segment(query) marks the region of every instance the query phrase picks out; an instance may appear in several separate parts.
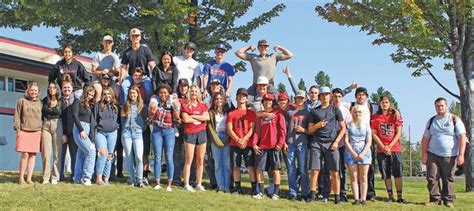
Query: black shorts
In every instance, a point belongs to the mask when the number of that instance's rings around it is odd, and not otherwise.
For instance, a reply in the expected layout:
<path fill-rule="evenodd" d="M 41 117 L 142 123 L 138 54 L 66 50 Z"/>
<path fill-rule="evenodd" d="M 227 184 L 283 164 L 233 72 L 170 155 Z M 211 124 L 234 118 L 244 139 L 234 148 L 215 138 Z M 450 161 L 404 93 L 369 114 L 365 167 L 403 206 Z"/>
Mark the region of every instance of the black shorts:
<path fill-rule="evenodd" d="M 143 157 L 148 157 L 150 155 L 151 141 L 151 131 L 149 126 L 147 126 L 145 130 L 144 130 L 142 134 L 143 140 L 143 148 L 144 146 L 143 153 Z"/>
<path fill-rule="evenodd" d="M 332 143 L 312 143 L 310 149 L 310 169 L 313 170 L 321 170 L 321 162 L 324 158 L 324 164 L 327 165 L 327 169 L 330 171 L 337 171 L 339 170 L 339 166 L 340 160 L 339 150 L 332 151 L 329 149 Z"/>
<path fill-rule="evenodd" d="M 254 167 L 255 165 L 255 154 L 254 150 L 250 147 L 248 147 L 244 149 L 242 149 L 236 146 L 231 146 L 230 149 L 231 157 L 231 162 L 232 168 L 236 167 L 240 168 L 242 160 L 242 156 L 243 157 L 245 164 L 246 167 Z"/>
<path fill-rule="evenodd" d="M 396 178 L 401 177 L 402 177 L 402 156 L 400 152 L 392 152 L 392 154 L 391 155 L 387 155 L 384 153 L 377 153 L 377 159 L 379 166 L 379 171 L 381 172 L 382 178 L 383 179 L 388 179 L 392 177 L 392 176 Z"/>
<path fill-rule="evenodd" d="M 189 134 L 185 134 L 185 140 L 183 140 L 187 143 L 193 144 L 195 145 L 199 145 L 207 143 L 207 134 L 206 130 L 204 130 L 202 131 L 197 133 Z"/>
<path fill-rule="evenodd" d="M 260 170 L 277 170 L 281 169 L 281 163 L 280 150 L 272 149 L 262 149 L 260 155 L 257 155 L 257 169 Z"/>

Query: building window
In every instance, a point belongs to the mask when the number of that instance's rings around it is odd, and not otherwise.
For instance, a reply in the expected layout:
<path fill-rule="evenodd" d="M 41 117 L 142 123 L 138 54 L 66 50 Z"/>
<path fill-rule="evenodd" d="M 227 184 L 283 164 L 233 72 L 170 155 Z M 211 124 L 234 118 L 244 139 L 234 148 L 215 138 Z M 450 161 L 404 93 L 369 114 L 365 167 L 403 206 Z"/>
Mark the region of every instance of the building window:
<path fill-rule="evenodd" d="M 6 89 L 5 77 L 4 76 L 0 76 L 0 91 L 5 91 Z"/>
<path fill-rule="evenodd" d="M 15 79 L 15 92 L 25 93 L 24 92 L 26 91 L 28 83 L 28 81 L 19 79 Z"/>
<path fill-rule="evenodd" d="M 8 78 L 7 89 L 9 92 L 13 92 L 14 90 L 14 79 L 12 78 Z"/>

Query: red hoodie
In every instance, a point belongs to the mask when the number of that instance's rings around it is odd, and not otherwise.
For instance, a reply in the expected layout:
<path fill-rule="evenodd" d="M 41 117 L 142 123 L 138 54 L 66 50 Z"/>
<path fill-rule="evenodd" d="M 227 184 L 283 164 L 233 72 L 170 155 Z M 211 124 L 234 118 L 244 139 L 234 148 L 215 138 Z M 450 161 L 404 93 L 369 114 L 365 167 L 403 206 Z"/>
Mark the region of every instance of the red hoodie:
<path fill-rule="evenodd" d="M 286 124 L 284 116 L 281 110 L 278 109 L 271 112 L 275 114 L 275 118 L 268 120 L 262 117 L 257 117 L 255 124 L 255 129 L 252 141 L 252 146 L 257 146 L 262 149 L 273 149 L 278 146 L 282 149 L 284 145 L 286 136 Z"/>

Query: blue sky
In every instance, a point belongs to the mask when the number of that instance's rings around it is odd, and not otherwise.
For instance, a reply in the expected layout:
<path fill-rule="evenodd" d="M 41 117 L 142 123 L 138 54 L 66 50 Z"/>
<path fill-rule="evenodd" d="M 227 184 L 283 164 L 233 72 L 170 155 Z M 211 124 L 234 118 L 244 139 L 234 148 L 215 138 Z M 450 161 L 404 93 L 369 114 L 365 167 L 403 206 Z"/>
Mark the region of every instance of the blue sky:
<path fill-rule="evenodd" d="M 260 1 L 256 0 L 250 12 L 239 21 L 244 22 L 268 10 L 278 3 L 285 3 L 286 9 L 270 23 L 257 29 L 248 43 L 239 42 L 231 43 L 233 47 L 226 56 L 226 60 L 231 63 L 235 63 L 239 60 L 233 53 L 239 48 L 252 44 L 256 45 L 259 39 L 267 39 L 272 46 L 276 44 L 283 46 L 293 52 L 294 56 L 291 60 L 280 62 L 277 67 L 276 82 L 283 82 L 289 91 L 289 85 L 285 76 L 281 71 L 284 66 L 288 65 L 296 82 L 301 78 L 305 79 L 307 87 L 314 82 L 314 77 L 318 71 L 322 70 L 329 74 L 335 87 L 345 87 L 353 81 L 357 82 L 368 89 L 370 93 L 375 92 L 378 87 L 382 86 L 393 94 L 398 103 L 405 121 L 404 132 L 407 138 L 409 125 L 411 129 L 411 141 L 415 142 L 421 140 L 425 124 L 430 117 L 435 114 L 433 102 L 437 97 L 446 97 L 450 103 L 454 99 L 443 90 L 428 76 L 424 76 L 415 78 L 410 75 L 413 70 L 408 68 L 403 64 L 396 64 L 392 62 L 389 55 L 396 49 L 392 46 L 372 46 L 371 41 L 375 38 L 367 36 L 364 32 L 359 32 L 359 28 L 351 28 L 340 26 L 334 23 L 329 23 L 318 16 L 314 11 L 315 5 L 323 3 L 306 0 L 296 1 L 277 1 L 271 0 Z M 59 34 L 59 29 L 36 28 L 31 32 L 22 32 L 21 30 L 0 28 L 0 35 L 50 47 L 58 47 L 55 36 Z M 432 69 L 435 74 L 442 83 L 455 93 L 459 93 L 454 76 L 454 72 L 443 70 L 442 62 L 438 61 Z M 236 73 L 234 91 L 239 87 L 249 87 L 248 81 L 252 76 L 251 71 Z M 353 93 L 345 97 L 348 102 L 354 100 Z"/>

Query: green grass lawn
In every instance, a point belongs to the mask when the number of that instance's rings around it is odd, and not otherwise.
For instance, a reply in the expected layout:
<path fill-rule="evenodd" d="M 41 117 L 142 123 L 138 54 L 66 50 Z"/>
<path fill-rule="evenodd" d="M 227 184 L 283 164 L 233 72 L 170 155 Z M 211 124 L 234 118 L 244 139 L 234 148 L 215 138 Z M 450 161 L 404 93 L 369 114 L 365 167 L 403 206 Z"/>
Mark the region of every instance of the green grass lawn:
<path fill-rule="evenodd" d="M 176 209 L 181 210 L 190 209 L 194 210 L 198 209 L 215 210 L 219 209 L 228 210 L 234 209 L 239 210 L 287 209 L 309 209 L 316 210 L 329 209 L 333 210 L 352 209 L 409 209 L 414 210 L 425 209 L 424 203 L 428 200 L 428 193 L 426 187 L 426 180 L 422 178 L 406 178 L 404 182 L 404 197 L 409 203 L 402 205 L 395 203 L 386 203 L 382 201 L 386 195 L 385 189 L 381 180 L 377 180 L 376 187 L 378 196 L 376 202 L 368 202 L 368 207 L 359 206 L 355 207 L 348 203 L 336 206 L 331 200 L 327 205 L 320 202 L 307 203 L 301 202 L 291 202 L 285 198 L 287 194 L 288 187 L 285 180 L 282 186 L 283 191 L 281 200 L 275 201 L 270 199 L 256 200 L 247 195 L 234 195 L 214 192 L 209 190 L 205 192 L 189 193 L 178 187 L 174 187 L 173 192 L 169 193 L 163 189 L 155 190 L 150 187 L 143 189 L 131 187 L 121 182 L 113 182 L 111 186 L 101 187 L 95 185 L 91 187 L 62 182 L 58 185 L 41 185 L 39 173 L 35 174 L 34 181 L 38 181 L 33 185 L 17 185 L 17 172 L 0 172 L 0 210 L 23 209 L 40 209 L 45 210 L 70 209 L 74 210 L 81 209 L 118 209 L 122 210 L 133 209 Z M 464 193 L 464 179 L 460 178 L 456 180 L 456 199 L 455 203 L 456 209 L 474 209 L 474 193 Z M 249 183 L 243 183 L 244 186 L 249 187 Z M 446 209 L 443 205 L 437 209 Z"/>

